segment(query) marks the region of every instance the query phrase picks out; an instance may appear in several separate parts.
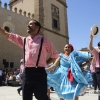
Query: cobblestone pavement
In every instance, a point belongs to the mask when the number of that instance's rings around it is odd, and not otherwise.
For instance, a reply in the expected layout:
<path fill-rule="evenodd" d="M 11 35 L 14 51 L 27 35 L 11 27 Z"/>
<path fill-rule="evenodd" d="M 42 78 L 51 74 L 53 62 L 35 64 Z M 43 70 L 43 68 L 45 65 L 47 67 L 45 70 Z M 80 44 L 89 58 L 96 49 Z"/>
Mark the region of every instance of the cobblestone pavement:
<path fill-rule="evenodd" d="M 18 87 L 11 87 L 7 86 L 4 86 L 0 87 L 0 100 L 22 100 L 22 96 L 18 95 L 17 90 Z M 89 89 L 88 91 L 88 88 L 86 92 L 83 96 L 79 96 L 79 100 L 98 100 L 98 94 L 94 94 L 93 91 L 93 89 Z M 59 99 L 55 92 L 51 92 L 51 100 L 59 100 Z M 34 96 L 33 95 L 33 100 L 36 100 Z"/>

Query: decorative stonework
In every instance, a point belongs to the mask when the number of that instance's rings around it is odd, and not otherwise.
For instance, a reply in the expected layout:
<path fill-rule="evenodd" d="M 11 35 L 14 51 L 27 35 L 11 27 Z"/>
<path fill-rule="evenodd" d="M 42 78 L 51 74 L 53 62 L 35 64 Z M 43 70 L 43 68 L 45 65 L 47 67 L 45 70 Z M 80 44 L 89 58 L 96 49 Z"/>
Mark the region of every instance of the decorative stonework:
<path fill-rule="evenodd" d="M 67 8 L 67 6 L 65 0 L 55 0 L 57 1 Z"/>
<path fill-rule="evenodd" d="M 4 3 L 4 8 L 7 9 L 7 3 Z"/>
<path fill-rule="evenodd" d="M 10 0 L 10 4 L 14 3 L 15 2 L 19 0 Z"/>
<path fill-rule="evenodd" d="M 90 52 L 90 51 L 86 46 L 85 48 L 80 48 L 82 49 L 78 51 Z"/>
<path fill-rule="evenodd" d="M 39 22 L 40 22 L 43 27 L 44 25 L 44 11 L 43 4 L 43 0 L 39 0 Z"/>
<path fill-rule="evenodd" d="M 11 21 L 11 16 L 9 16 L 11 15 L 7 16 L 7 20 Z"/>
<path fill-rule="evenodd" d="M 51 5 L 51 7 L 52 15 L 57 18 L 59 18 L 59 8 L 55 7 L 57 6 Z"/>
<path fill-rule="evenodd" d="M 55 6 L 52 4 L 51 7 L 52 19 L 52 28 L 59 30 L 60 30 L 60 26 L 59 15 L 59 8 Z"/>
<path fill-rule="evenodd" d="M 66 38 L 66 40 L 69 40 L 69 37 L 58 33 L 59 32 L 56 32 L 47 28 L 43 27 L 43 29 L 48 31 L 52 33 L 60 36 L 61 37 Z"/>

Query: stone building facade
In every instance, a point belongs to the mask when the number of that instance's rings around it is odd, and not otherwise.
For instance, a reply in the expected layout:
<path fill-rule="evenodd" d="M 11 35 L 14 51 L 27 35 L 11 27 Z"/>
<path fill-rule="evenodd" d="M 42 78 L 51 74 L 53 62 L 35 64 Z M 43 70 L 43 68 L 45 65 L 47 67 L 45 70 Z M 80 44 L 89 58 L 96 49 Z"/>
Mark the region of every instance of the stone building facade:
<path fill-rule="evenodd" d="M 58 52 L 62 52 L 63 50 L 64 45 L 69 42 L 67 17 L 67 9 L 66 0 L 27 0 L 10 0 L 9 5 L 9 9 L 7 9 L 7 5 L 5 2 L 4 7 L 1 7 L 2 3 L 2 1 L 0 1 L 0 26 L 4 27 L 7 31 L 15 33 L 23 36 L 27 36 L 27 25 L 30 20 L 34 19 L 38 20 L 41 24 L 42 25 L 41 34 L 46 37 L 50 39 L 54 45 Z M 14 65 L 14 68 L 18 68 L 20 64 L 19 60 L 23 57 L 22 53 L 22 49 L 17 46 L 14 44 L 10 42 L 2 36 L 0 34 L 0 66 L 4 67 L 4 64 L 3 64 L 5 61 L 8 62 L 8 67 L 9 69 L 11 65 Z"/>

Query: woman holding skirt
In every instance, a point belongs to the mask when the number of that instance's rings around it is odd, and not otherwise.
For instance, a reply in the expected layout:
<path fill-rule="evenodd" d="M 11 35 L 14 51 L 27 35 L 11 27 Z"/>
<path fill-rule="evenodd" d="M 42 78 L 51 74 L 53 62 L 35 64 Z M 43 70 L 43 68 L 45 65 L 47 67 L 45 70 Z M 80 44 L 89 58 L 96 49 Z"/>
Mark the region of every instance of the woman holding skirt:
<path fill-rule="evenodd" d="M 65 100 L 78 100 L 78 97 L 79 95 L 84 93 L 88 85 L 88 82 L 81 69 L 80 66 L 82 66 L 83 61 L 84 62 L 88 63 L 89 62 L 89 58 L 91 58 L 91 54 L 90 54 L 86 52 L 77 51 L 73 51 L 73 49 L 72 45 L 68 44 L 67 43 L 64 47 L 64 52 L 59 54 L 59 56 L 56 60 L 54 64 L 47 68 L 46 69 L 47 73 L 47 77 L 48 83 L 50 86 L 54 87 L 55 91 L 59 97 L 64 99 Z M 55 72 L 53 73 L 47 72 L 51 70 L 52 70 L 55 69 Z"/>

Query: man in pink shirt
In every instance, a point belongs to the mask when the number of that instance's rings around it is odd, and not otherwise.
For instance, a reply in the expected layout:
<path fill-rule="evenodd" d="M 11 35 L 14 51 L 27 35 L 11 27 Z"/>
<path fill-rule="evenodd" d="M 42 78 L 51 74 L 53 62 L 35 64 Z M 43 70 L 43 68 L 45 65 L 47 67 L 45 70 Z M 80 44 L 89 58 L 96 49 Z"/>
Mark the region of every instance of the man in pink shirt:
<path fill-rule="evenodd" d="M 90 67 L 91 73 L 92 73 L 93 83 L 94 89 L 94 93 L 96 93 L 97 87 L 98 86 L 97 82 L 97 78 L 95 70 L 95 64 L 96 66 L 95 62 L 95 58 L 93 57 Z"/>
<path fill-rule="evenodd" d="M 47 93 L 47 75 L 45 70 L 45 66 L 55 61 L 55 60 L 58 56 L 58 53 L 51 42 L 50 41 L 50 40 L 43 36 L 39 34 L 39 32 L 41 28 L 41 26 L 39 22 L 35 20 L 31 20 L 33 21 L 30 21 L 27 27 L 27 32 L 29 35 L 30 36 L 26 37 L 26 41 L 25 42 L 25 37 L 23 37 L 17 34 L 9 33 L 2 28 L 0 26 L 0 33 L 6 37 L 12 42 L 16 44 L 22 48 L 23 50 L 24 48 L 24 55 L 25 69 L 23 73 L 23 82 L 22 86 L 23 92 L 23 100 L 32 100 L 32 96 L 33 92 L 35 96 L 38 100 L 48 100 Z M 49 52 L 50 56 L 48 60 L 45 59 L 47 59 L 47 55 Z M 40 47 L 41 49 L 41 52 L 39 57 L 39 55 Z M 42 42 L 41 40 L 43 40 L 43 42 L 43 44 L 40 43 Z M 42 48 L 41 47 L 41 46 L 42 44 Z"/>
<path fill-rule="evenodd" d="M 93 45 L 93 37 L 94 36 L 90 35 L 90 40 L 89 47 L 93 56 L 95 57 L 95 70 L 97 79 L 98 89 L 99 87 L 99 91 L 98 94 L 99 92 L 99 98 L 97 99 L 100 100 L 100 85 L 100 41 L 98 44 L 98 49 L 94 48 Z"/>

